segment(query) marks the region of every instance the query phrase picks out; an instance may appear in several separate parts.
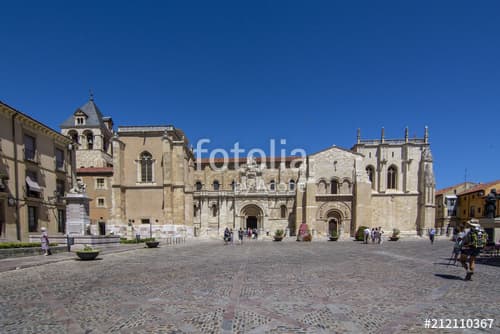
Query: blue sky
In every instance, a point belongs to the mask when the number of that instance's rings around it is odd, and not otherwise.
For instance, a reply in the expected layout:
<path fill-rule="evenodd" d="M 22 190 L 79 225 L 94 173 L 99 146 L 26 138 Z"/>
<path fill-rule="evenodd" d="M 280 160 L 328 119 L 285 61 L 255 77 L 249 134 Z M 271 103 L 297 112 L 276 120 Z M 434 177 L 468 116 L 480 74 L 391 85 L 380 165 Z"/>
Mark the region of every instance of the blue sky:
<path fill-rule="evenodd" d="M 210 138 L 212 148 L 221 147 L 229 150 L 236 141 L 245 149 L 257 147 L 267 150 L 271 138 L 288 140 L 283 149 L 303 148 L 310 154 L 334 144 L 349 148 L 356 142 L 356 128 L 361 128 L 362 138 L 378 138 L 384 126 L 387 138 L 403 137 L 405 126 L 409 127 L 411 136 L 423 137 L 424 125 L 429 126 L 438 189 L 464 181 L 466 168 L 468 181 L 485 182 L 499 179 L 500 147 L 500 1 L 236 1 L 102 1 L 68 2 L 10 1 L 2 4 L 0 70 L 0 100 L 55 128 L 88 99 L 89 87 L 93 90 L 96 102 L 105 115 L 112 116 L 116 125 L 172 124 L 186 132 L 192 143 L 201 138 Z"/>

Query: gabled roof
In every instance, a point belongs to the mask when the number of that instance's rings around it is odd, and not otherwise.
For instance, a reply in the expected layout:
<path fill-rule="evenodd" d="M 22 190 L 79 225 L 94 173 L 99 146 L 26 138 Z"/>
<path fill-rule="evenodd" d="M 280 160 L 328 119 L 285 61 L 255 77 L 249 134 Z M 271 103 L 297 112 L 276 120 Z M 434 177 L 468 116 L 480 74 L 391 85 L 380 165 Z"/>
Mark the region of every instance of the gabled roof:
<path fill-rule="evenodd" d="M 94 102 L 92 97 L 88 102 L 81 107 L 76 110 L 73 114 L 60 125 L 61 128 L 71 128 L 75 127 L 74 115 L 79 112 L 83 112 L 87 117 L 84 127 L 88 128 L 89 127 L 102 127 L 104 122 L 103 121 L 103 116 L 96 104 Z"/>
<path fill-rule="evenodd" d="M 481 184 L 480 184 L 472 188 L 458 194 L 459 196 L 468 194 L 476 192 L 483 190 L 487 190 L 486 189 L 496 185 L 500 185 L 500 180 L 497 180 L 492 182 Z"/>
<path fill-rule="evenodd" d="M 470 184 L 471 187 L 475 186 L 475 184 L 471 182 L 463 182 L 446 188 L 441 189 L 437 191 L 436 191 L 435 195 L 439 195 L 448 193 L 455 189 L 457 189 L 462 186 L 465 186 L 466 184 Z M 471 189 L 470 187 L 469 189 Z"/>
<path fill-rule="evenodd" d="M 312 157 L 318 155 L 329 150 L 335 149 L 349 153 L 353 155 L 362 156 L 364 155 L 356 151 L 351 150 L 335 145 L 333 145 L 324 149 L 309 155 L 307 156 Z"/>

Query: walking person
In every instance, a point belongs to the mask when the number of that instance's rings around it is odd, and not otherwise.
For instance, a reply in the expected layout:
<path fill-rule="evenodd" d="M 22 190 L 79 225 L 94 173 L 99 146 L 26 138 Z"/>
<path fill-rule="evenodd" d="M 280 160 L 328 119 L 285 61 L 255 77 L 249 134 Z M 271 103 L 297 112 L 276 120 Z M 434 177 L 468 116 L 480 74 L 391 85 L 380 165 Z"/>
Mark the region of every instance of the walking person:
<path fill-rule="evenodd" d="M 379 236 L 378 239 L 378 243 L 381 244 L 383 243 L 383 233 L 384 233 L 381 226 L 380 228 L 379 226 L 379 233 L 378 231 Z"/>
<path fill-rule="evenodd" d="M 429 236 L 431 244 L 435 243 L 434 242 L 435 236 L 435 229 L 433 228 L 431 228 L 429 232 Z"/>
<path fill-rule="evenodd" d="M 242 228 L 240 227 L 239 231 L 238 232 L 239 243 L 242 244 L 243 244 L 243 242 L 244 232 Z"/>
<path fill-rule="evenodd" d="M 228 227 L 226 227 L 224 231 L 224 244 L 227 245 L 229 243 L 230 239 L 230 232 Z"/>
<path fill-rule="evenodd" d="M 452 261 L 453 261 L 453 265 L 456 265 L 456 263 L 459 257 L 461 250 L 462 250 L 463 240 L 461 235 L 457 236 L 457 237 L 453 247 L 452 256 L 449 263 Z"/>
<path fill-rule="evenodd" d="M 469 281 L 474 273 L 476 257 L 480 254 L 481 249 L 483 248 L 486 243 L 485 241 L 487 238 L 486 233 L 481 233 L 479 226 L 474 226 L 476 227 L 471 227 L 470 231 L 464 237 L 460 261 L 463 267 L 466 271 L 466 275 L 464 280 Z"/>
<path fill-rule="evenodd" d="M 364 244 L 368 244 L 368 241 L 370 237 L 370 230 L 367 226 L 367 228 L 365 228 L 363 232 L 364 234 Z"/>
<path fill-rule="evenodd" d="M 375 243 L 375 228 L 372 228 L 371 231 L 371 237 L 372 243 Z"/>
<path fill-rule="evenodd" d="M 41 235 L 41 248 L 44 253 L 44 257 L 45 256 L 51 255 L 51 251 L 49 245 L 48 233 L 47 232 L 45 227 L 42 227 L 41 230 L 42 234 Z"/>

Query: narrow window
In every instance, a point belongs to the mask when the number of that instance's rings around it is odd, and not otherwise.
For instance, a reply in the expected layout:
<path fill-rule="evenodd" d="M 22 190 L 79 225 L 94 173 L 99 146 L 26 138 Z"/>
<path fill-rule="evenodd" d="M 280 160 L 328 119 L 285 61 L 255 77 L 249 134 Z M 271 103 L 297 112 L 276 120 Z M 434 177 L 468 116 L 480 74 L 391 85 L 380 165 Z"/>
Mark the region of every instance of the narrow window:
<path fill-rule="evenodd" d="M 24 135 L 24 154 L 25 160 L 35 161 L 36 145 L 36 139 L 33 137 L 28 135 Z"/>
<path fill-rule="evenodd" d="M 141 155 L 140 159 L 141 171 L 141 181 L 144 182 L 153 182 L 152 171 L 152 163 L 153 163 L 152 159 L 152 155 L 148 152 L 143 152 Z"/>
<path fill-rule="evenodd" d="M 338 194 L 338 181 L 336 180 L 331 180 L 331 194 Z"/>
<path fill-rule="evenodd" d="M 276 187 L 275 181 L 273 180 L 271 180 L 270 185 L 270 191 L 275 191 Z"/>
<path fill-rule="evenodd" d="M 293 179 L 289 181 L 289 191 L 295 191 L 295 182 Z"/>
<path fill-rule="evenodd" d="M 287 208 L 285 205 L 282 205 L 280 209 L 281 209 L 281 218 L 286 218 Z"/>
<path fill-rule="evenodd" d="M 218 210 L 217 206 L 218 205 L 214 204 L 212 206 L 212 216 L 215 217 L 217 216 Z"/>
<path fill-rule="evenodd" d="M 396 189 L 397 173 L 397 171 L 395 167 L 394 166 L 390 166 L 387 173 L 387 188 L 390 189 Z"/>
<path fill-rule="evenodd" d="M 215 191 L 219 191 L 220 187 L 220 184 L 218 180 L 214 180 L 213 183 L 213 190 Z"/>
<path fill-rule="evenodd" d="M 64 170 L 64 151 L 60 149 L 56 148 L 55 151 L 56 165 L 56 169 L 61 171 Z"/>
<path fill-rule="evenodd" d="M 28 206 L 28 226 L 29 232 L 37 232 L 38 230 L 38 218 L 37 207 L 32 206 Z"/>
<path fill-rule="evenodd" d="M 63 234 L 65 233 L 66 221 L 66 217 L 65 210 L 61 209 L 58 209 L 58 217 L 57 221 L 58 225 L 58 232 Z"/>

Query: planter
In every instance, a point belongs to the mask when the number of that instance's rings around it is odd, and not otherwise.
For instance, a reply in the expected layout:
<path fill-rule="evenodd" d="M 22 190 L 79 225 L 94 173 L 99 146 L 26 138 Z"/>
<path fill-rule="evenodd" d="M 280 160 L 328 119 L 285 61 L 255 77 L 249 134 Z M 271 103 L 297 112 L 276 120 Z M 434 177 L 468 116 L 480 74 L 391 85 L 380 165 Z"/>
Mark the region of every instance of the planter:
<path fill-rule="evenodd" d="M 329 241 L 337 241 L 339 237 L 329 237 Z"/>
<path fill-rule="evenodd" d="M 86 261 L 88 260 L 92 260 L 96 259 L 99 254 L 100 251 L 98 250 L 94 251 L 77 251 L 76 253 L 78 257 L 82 260 Z"/>
<path fill-rule="evenodd" d="M 283 237 L 280 237 L 274 236 L 274 241 L 282 241 Z"/>
<path fill-rule="evenodd" d="M 389 237 L 389 240 L 392 241 L 398 241 L 399 239 L 399 237 Z"/>
<path fill-rule="evenodd" d="M 150 248 L 157 248 L 159 244 L 159 241 L 147 241 L 146 244 L 147 247 Z"/>

